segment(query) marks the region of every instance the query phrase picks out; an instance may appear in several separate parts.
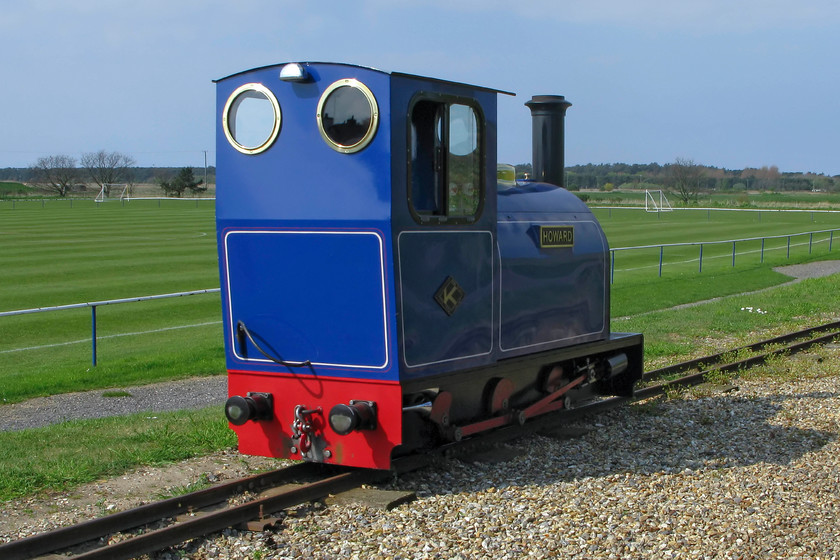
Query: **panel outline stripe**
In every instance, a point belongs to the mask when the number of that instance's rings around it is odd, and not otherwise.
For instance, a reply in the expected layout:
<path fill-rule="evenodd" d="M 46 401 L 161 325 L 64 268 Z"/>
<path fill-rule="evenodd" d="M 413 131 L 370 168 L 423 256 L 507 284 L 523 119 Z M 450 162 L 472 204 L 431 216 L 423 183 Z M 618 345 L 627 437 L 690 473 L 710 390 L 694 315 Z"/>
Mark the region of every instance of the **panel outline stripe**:
<path fill-rule="evenodd" d="M 537 348 L 543 346 L 556 344 L 560 342 L 569 342 L 583 338 L 601 334 L 604 328 L 608 327 L 603 316 L 601 329 L 599 330 L 568 337 L 521 346 L 506 348 L 502 346 L 503 309 L 502 305 L 503 283 L 503 259 L 500 246 L 499 249 L 499 282 L 500 286 L 499 295 L 499 321 L 498 338 L 499 350 L 504 353 Z M 573 220 L 549 221 L 527 220 L 508 220 L 500 223 L 539 225 L 573 225 L 581 223 L 587 223 L 594 224 L 600 230 L 600 224 L 595 220 Z M 605 258 L 605 270 L 608 270 L 606 256 L 609 252 L 605 235 L 601 235 L 600 239 L 602 251 Z M 603 291 L 603 302 L 607 303 L 607 285 L 605 281 Z"/>
<path fill-rule="evenodd" d="M 272 364 L 271 360 L 260 358 L 246 358 L 239 355 L 235 338 L 235 330 L 233 322 L 232 300 L 231 293 L 228 238 L 234 234 L 275 234 L 298 235 L 371 235 L 375 237 L 379 246 L 380 281 L 381 285 L 383 319 L 384 361 L 381 365 L 347 364 L 312 361 L 313 366 L 359 369 L 385 370 L 390 367 L 390 343 L 388 319 L 387 292 L 384 241 L 382 234 L 377 231 L 313 230 L 233 229 L 225 232 L 224 237 L 224 266 L 226 278 L 225 303 L 228 311 L 230 334 L 230 347 L 235 358 L 246 363 L 258 362 Z"/>
<path fill-rule="evenodd" d="M 401 343 L 403 347 L 402 360 L 407 367 L 413 368 L 422 367 L 475 358 L 490 355 L 493 351 L 493 333 L 495 329 L 495 296 L 495 263 L 494 238 L 492 230 L 441 230 L 427 231 L 409 230 L 399 232 L 397 243 L 397 255 L 399 263 L 400 309 L 400 316 L 399 327 L 402 334 Z M 491 261 L 490 265 L 491 275 L 490 320 L 490 347 L 486 352 L 417 364 L 409 364 L 406 359 L 403 302 L 402 265 L 401 239 L 404 234 L 433 235 L 453 234 L 487 234 L 490 239 L 490 255 Z"/>

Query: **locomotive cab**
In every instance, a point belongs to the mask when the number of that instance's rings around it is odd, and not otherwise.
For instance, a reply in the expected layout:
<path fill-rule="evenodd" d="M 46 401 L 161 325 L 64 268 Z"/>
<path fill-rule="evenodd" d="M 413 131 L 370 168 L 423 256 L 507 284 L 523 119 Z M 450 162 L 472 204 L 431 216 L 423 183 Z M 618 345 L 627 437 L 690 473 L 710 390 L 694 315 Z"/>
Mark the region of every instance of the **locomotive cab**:
<path fill-rule="evenodd" d="M 243 453 L 387 469 L 395 449 L 431 444 L 438 438 L 456 438 L 565 405 L 573 394 L 628 394 L 641 372 L 641 336 L 609 333 L 608 247 L 603 232 L 585 205 L 556 184 L 497 184 L 496 105 L 497 89 L 334 63 L 289 63 L 250 70 L 217 80 L 217 232 L 229 398 L 225 410 Z"/>

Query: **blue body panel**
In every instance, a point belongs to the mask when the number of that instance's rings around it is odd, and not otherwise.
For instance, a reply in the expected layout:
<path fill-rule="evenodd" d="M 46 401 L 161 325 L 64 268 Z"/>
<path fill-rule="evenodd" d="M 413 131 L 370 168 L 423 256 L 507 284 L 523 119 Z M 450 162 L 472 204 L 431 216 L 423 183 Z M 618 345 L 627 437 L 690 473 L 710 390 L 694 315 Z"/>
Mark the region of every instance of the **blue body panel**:
<path fill-rule="evenodd" d="M 265 152 L 255 155 L 242 154 L 231 147 L 220 127 L 217 131 L 217 167 L 221 175 L 217 176 L 217 221 L 265 220 L 284 222 L 313 221 L 334 223 L 344 221 L 355 223 L 361 220 L 376 221 L 387 226 L 390 213 L 391 198 L 390 171 L 390 144 L 389 75 L 378 71 L 342 64 L 323 64 L 310 68 L 317 79 L 306 83 L 281 82 L 278 78 L 280 65 L 228 77 L 217 84 L 217 111 L 220 119 L 228 96 L 240 85 L 253 82 L 262 83 L 276 96 L 282 111 L 282 126 L 276 142 Z M 370 145 L 356 154 L 341 154 L 330 148 L 320 136 L 316 123 L 317 104 L 323 91 L 333 82 L 345 78 L 357 78 L 370 88 L 380 106 L 380 119 L 376 135 Z"/>
<path fill-rule="evenodd" d="M 434 367 L 443 368 L 464 360 L 490 360 L 493 348 L 493 269 L 494 239 L 491 231 L 405 231 L 398 238 L 401 296 L 399 304 L 402 311 L 401 332 L 403 364 L 408 368 Z M 432 296 L 449 276 L 457 280 L 467 295 L 456 312 L 449 317 Z"/>
<path fill-rule="evenodd" d="M 386 307 L 387 297 L 383 233 L 377 231 L 293 230 L 233 230 L 223 231 L 226 279 L 230 292 L 241 295 L 227 300 L 229 318 L 246 317 L 249 329 L 272 337 L 263 343 L 280 359 L 297 362 L 311 361 L 314 367 L 325 367 L 381 370 L 389 366 L 389 337 Z M 233 358 L 270 364 L 269 360 L 259 355 L 244 356 L 235 341 L 231 340 Z M 251 263 L 264 261 L 267 255 L 282 256 L 279 269 L 271 266 L 252 268 Z M 227 324 L 225 329 L 235 333 L 235 324 Z M 249 270 L 247 276 L 236 272 L 242 270 Z"/>
<path fill-rule="evenodd" d="M 276 141 L 261 154 L 244 154 L 233 148 L 219 126 L 217 136 L 217 228 L 227 366 L 230 371 L 256 371 L 381 380 L 397 380 L 394 284 L 390 230 L 391 187 L 390 180 L 390 75 L 378 71 L 345 64 L 320 64 L 308 66 L 313 79 L 304 83 L 283 82 L 278 78 L 281 65 L 236 74 L 217 82 L 217 118 L 221 120 L 226 101 L 235 89 L 247 83 L 261 83 L 275 95 L 282 112 L 282 126 Z M 358 153 L 344 154 L 331 149 L 318 132 L 316 116 L 319 99 L 330 83 L 349 78 L 359 79 L 373 92 L 379 108 L 379 124 L 372 142 Z M 250 342 L 237 339 L 236 324 L 244 322 L 262 348 L 274 357 L 287 361 L 312 361 L 311 367 L 294 368 L 268 361 Z"/>
<path fill-rule="evenodd" d="M 499 348 L 505 357 L 608 338 L 609 333 L 609 287 L 607 283 L 608 245 L 602 229 L 586 205 L 568 191 L 549 185 L 532 183 L 500 192 L 498 234 L 501 274 Z M 574 228 L 574 242 L 572 247 L 541 247 L 539 237 L 540 226 L 560 226 Z"/>

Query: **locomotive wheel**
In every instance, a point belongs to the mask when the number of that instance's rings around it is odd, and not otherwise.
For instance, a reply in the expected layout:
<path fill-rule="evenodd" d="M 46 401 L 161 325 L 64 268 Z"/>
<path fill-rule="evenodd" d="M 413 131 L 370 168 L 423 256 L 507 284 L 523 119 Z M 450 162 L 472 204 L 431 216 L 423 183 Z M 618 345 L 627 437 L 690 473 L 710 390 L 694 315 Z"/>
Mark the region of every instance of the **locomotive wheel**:
<path fill-rule="evenodd" d="M 562 366 L 557 365 L 544 374 L 541 384 L 543 392 L 551 393 L 566 384 L 569 380 L 564 377 L 564 370 Z"/>
<path fill-rule="evenodd" d="M 508 410 L 510 406 L 510 398 L 514 390 L 514 386 L 513 382 L 506 378 L 492 378 L 485 387 L 484 398 L 484 402 L 485 410 L 491 415 Z"/>
<path fill-rule="evenodd" d="M 441 391 L 434 400 L 431 411 L 430 418 L 433 422 L 443 427 L 449 427 L 450 410 L 452 403 L 452 396 L 449 392 Z"/>

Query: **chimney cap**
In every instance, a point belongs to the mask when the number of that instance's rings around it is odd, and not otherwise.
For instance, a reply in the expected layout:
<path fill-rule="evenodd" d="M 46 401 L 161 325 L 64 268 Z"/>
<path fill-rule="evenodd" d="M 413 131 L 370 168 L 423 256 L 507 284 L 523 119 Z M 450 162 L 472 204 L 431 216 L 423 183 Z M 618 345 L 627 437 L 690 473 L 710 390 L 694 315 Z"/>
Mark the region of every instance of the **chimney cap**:
<path fill-rule="evenodd" d="M 563 95 L 536 95 L 524 104 L 531 109 L 548 106 L 561 106 L 564 110 L 573 105 L 572 103 L 567 101 Z"/>

